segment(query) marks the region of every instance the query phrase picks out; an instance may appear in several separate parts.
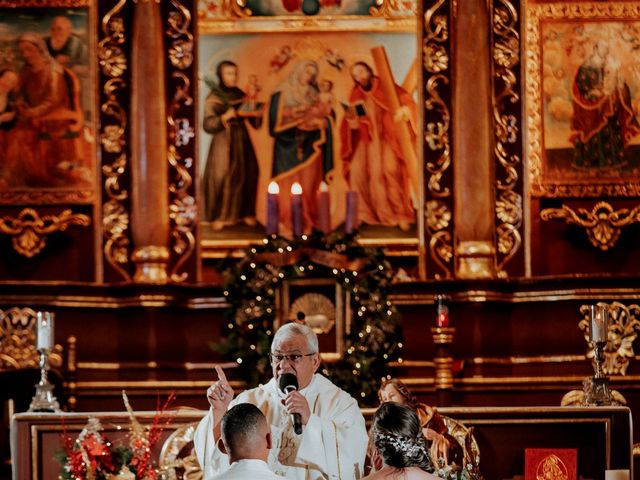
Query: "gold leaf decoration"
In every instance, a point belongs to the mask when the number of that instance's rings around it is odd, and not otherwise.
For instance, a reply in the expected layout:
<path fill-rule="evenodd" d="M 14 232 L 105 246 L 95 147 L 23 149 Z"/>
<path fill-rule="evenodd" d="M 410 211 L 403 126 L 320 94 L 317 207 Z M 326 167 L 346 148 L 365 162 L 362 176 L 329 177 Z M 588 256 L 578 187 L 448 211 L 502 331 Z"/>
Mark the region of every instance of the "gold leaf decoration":
<path fill-rule="evenodd" d="M 0 233 L 12 236 L 12 243 L 15 250 L 21 255 L 30 258 L 41 252 L 46 245 L 46 240 L 47 236 L 53 233 L 66 230 L 71 225 L 89 226 L 91 222 L 90 218 L 84 214 L 75 214 L 69 209 L 62 211 L 58 216 L 52 215 L 47 215 L 40 217 L 37 211 L 31 208 L 24 208 L 16 218 L 5 216 L 0 219 Z"/>
<path fill-rule="evenodd" d="M 584 228 L 592 245 L 605 252 L 614 247 L 620 236 L 623 227 L 631 225 L 640 221 L 640 205 L 632 209 L 625 208 L 615 211 L 609 203 L 602 201 L 596 204 L 590 212 L 583 208 L 574 209 L 564 204 L 561 209 L 549 208 L 541 211 L 540 216 L 545 221 L 553 219 L 564 219 L 567 224 L 572 224 Z"/>

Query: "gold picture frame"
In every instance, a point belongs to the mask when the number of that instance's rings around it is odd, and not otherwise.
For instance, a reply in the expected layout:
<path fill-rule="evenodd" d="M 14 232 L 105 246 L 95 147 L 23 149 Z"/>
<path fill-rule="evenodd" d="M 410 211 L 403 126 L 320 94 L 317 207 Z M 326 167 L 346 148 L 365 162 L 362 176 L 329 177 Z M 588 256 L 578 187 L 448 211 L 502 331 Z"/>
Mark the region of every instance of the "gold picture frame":
<path fill-rule="evenodd" d="M 640 61 L 636 45 L 640 45 L 640 2 L 574 2 L 540 3 L 527 2 L 526 11 L 526 126 L 531 194 L 536 197 L 563 197 L 638 196 L 640 192 L 640 122 L 636 114 L 640 105 L 640 80 L 635 67 Z"/>
<path fill-rule="evenodd" d="M 284 84 L 300 62 L 307 61 L 315 63 L 317 80 L 330 80 L 335 97 L 334 124 L 332 133 L 333 169 L 330 173 L 331 225 L 333 229 L 341 229 L 346 213 L 346 192 L 348 188 L 342 167 L 340 127 L 349 105 L 349 94 L 355 83 L 349 72 L 350 66 L 360 60 L 375 67 L 372 51 L 377 47 L 386 54 L 394 83 L 412 92 L 415 114 L 415 136 L 416 168 L 410 176 L 412 194 L 402 192 L 411 204 L 412 218 L 400 226 L 383 224 L 362 225 L 357 241 L 362 245 L 385 248 L 391 255 L 413 257 L 423 255 L 424 236 L 421 219 L 424 215 L 421 134 L 420 54 L 417 43 L 418 29 L 417 2 L 365 1 L 359 2 L 367 5 L 367 15 L 257 15 L 245 9 L 252 6 L 252 1 L 200 1 L 198 19 L 199 82 L 198 93 L 199 141 L 198 162 L 201 208 L 200 239 L 201 255 L 205 260 L 225 257 L 231 254 L 241 255 L 241 250 L 262 241 L 265 235 L 267 186 L 273 177 L 274 136 L 270 135 L 269 116 L 270 99 L 280 85 Z M 216 71 L 223 61 L 233 62 L 237 67 L 237 86 L 247 93 L 250 89 L 259 91 L 256 104 L 261 106 L 261 126 L 247 128 L 256 153 L 259 170 L 255 199 L 255 217 L 246 223 L 240 220 L 231 225 L 216 221 L 214 215 L 208 213 L 206 179 L 210 177 L 207 164 L 213 136 L 202 127 L 207 120 L 207 100 L 220 81 Z"/>
<path fill-rule="evenodd" d="M 320 347 L 321 357 L 325 362 L 335 362 L 343 358 L 345 347 L 345 336 L 350 333 L 352 316 L 351 307 L 350 292 L 344 289 L 341 284 L 330 278 L 309 278 L 305 279 L 288 280 L 283 282 L 277 294 L 276 303 L 278 311 L 274 325 L 275 330 L 285 323 L 296 321 L 303 321 L 307 325 L 312 328 L 318 337 Z M 304 312 L 304 320 L 299 316 L 299 312 Z"/>

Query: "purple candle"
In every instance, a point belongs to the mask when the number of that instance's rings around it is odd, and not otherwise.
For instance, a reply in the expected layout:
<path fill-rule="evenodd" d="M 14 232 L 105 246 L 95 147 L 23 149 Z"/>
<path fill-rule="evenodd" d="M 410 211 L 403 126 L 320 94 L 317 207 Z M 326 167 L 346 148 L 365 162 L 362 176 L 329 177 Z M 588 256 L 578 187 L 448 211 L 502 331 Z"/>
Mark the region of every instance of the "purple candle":
<path fill-rule="evenodd" d="M 327 184 L 323 181 L 321 183 L 319 188 L 317 202 L 318 200 L 318 224 L 319 228 L 322 232 L 326 234 L 330 232 L 330 206 L 329 193 Z"/>
<path fill-rule="evenodd" d="M 349 234 L 353 233 L 356 229 L 358 224 L 358 197 L 357 192 L 353 191 L 348 191 L 346 195 L 346 206 L 345 229 L 345 233 Z"/>
<path fill-rule="evenodd" d="M 267 204 L 267 212 L 266 235 L 278 234 L 279 216 L 278 200 L 279 190 L 279 186 L 275 181 L 271 181 L 268 187 Z"/>
<path fill-rule="evenodd" d="M 294 182 L 291 188 L 291 212 L 292 232 L 294 236 L 301 236 L 303 233 L 303 214 L 302 191 L 301 185 L 297 182 Z"/>

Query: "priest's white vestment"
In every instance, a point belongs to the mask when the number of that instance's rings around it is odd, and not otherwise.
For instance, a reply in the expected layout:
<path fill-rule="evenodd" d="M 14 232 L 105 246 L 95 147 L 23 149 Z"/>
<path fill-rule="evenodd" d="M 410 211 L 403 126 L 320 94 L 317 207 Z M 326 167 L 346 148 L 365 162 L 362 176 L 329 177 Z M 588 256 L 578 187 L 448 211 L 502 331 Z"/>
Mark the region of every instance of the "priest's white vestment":
<path fill-rule="evenodd" d="M 308 401 L 311 413 L 301 435 L 295 435 L 291 418 L 281 401 L 284 397 L 273 378 L 267 384 L 241 393 L 230 403 L 229 408 L 239 403 L 252 403 L 262 411 L 270 425 L 273 442 L 268 461 L 269 466 L 275 473 L 292 480 L 353 480 L 362 476 L 368 440 L 364 419 L 357 403 L 350 395 L 319 374 L 315 374 L 308 386 L 299 391 Z M 198 426 L 194 438 L 194 442 L 197 456 L 204 473 L 204 480 L 208 480 L 229 468 L 227 456 L 219 451 L 213 437 L 213 412 L 211 408 Z"/>

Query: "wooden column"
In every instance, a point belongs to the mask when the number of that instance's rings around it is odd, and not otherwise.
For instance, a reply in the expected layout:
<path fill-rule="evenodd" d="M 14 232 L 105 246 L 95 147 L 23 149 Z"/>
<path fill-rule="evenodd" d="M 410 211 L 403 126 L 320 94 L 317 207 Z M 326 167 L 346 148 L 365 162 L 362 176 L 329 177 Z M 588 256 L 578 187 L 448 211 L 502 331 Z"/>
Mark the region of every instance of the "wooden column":
<path fill-rule="evenodd" d="M 159 1 L 139 0 L 135 5 L 132 39 L 131 104 L 131 223 L 131 228 L 134 245 L 132 260 L 136 267 L 133 281 L 149 283 L 167 283 L 169 227 L 168 204 L 168 175 L 166 126 L 167 120 L 165 101 L 165 63 L 163 43 L 163 31 Z"/>
<path fill-rule="evenodd" d="M 456 2 L 453 26 L 453 164 L 454 168 L 456 276 L 460 278 L 490 278 L 495 276 L 494 222 L 493 123 L 491 94 L 490 41 L 491 21 L 488 0 L 465 0 Z"/>

